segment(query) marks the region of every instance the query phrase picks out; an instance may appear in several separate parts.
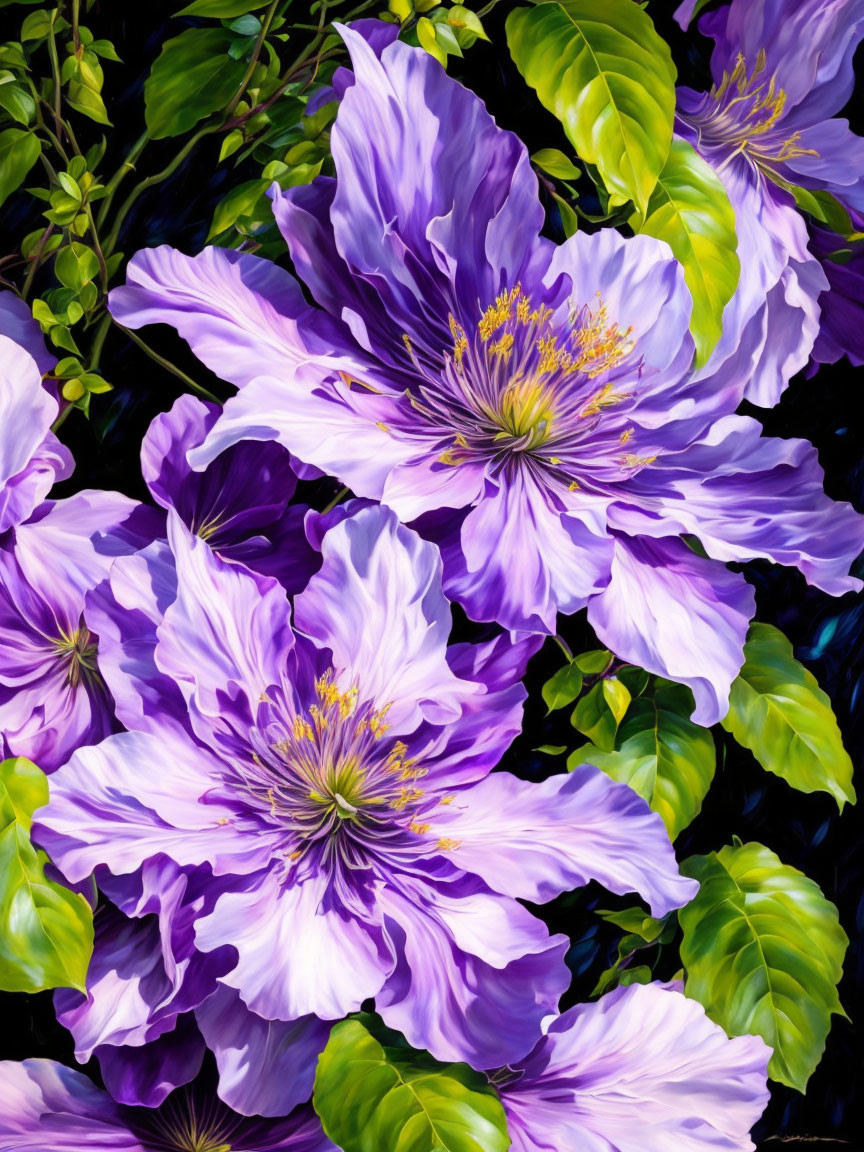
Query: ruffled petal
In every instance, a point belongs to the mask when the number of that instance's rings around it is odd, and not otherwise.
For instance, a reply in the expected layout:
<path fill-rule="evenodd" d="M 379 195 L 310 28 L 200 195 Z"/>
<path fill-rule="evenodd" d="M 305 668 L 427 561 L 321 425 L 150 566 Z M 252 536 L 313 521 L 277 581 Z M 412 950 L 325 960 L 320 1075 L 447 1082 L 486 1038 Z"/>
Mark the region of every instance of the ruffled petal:
<path fill-rule="evenodd" d="M 798 567 L 810 583 L 835 596 L 861 587 L 860 581 L 848 575 L 850 565 L 864 546 L 864 518 L 846 502 L 832 501 L 823 493 L 823 474 L 815 449 L 804 440 L 763 437 L 760 423 L 749 418 L 731 416 L 717 423 L 709 434 L 683 452 L 672 455 L 640 473 L 629 494 L 634 506 L 642 508 L 647 515 L 640 519 L 634 509 L 610 508 L 610 522 L 624 531 L 648 534 L 690 533 L 698 536 L 710 556 L 726 562 L 760 558 Z"/>
<path fill-rule="evenodd" d="M 302 883 L 282 884 L 274 874 L 266 873 L 249 891 L 226 893 L 219 898 L 212 914 L 199 920 L 196 926 L 196 945 L 205 952 L 230 943 L 238 952 L 237 966 L 222 979 L 224 984 L 238 991 L 242 1000 L 252 1011 L 266 1019 L 290 1022 L 312 1014 L 331 1021 L 358 1010 L 364 1000 L 377 994 L 394 964 L 376 921 L 367 917 L 362 921 L 348 912 L 325 904 L 327 876 L 313 877 Z M 282 958 L 274 968 L 274 957 Z"/>
<path fill-rule="evenodd" d="M 97 1149 L 101 1152 L 149 1152 L 132 1133 L 121 1110 L 105 1092 L 97 1088 L 83 1075 L 51 1060 L 33 1059 L 20 1062 L 0 1061 L 0 1139 L 4 1148 L 37 1152 L 81 1152 L 82 1148 Z"/>
<path fill-rule="evenodd" d="M 451 627 L 451 610 L 441 588 L 441 560 L 437 549 L 400 523 L 392 512 L 380 506 L 364 509 L 327 531 L 322 544 L 323 565 L 294 603 L 297 628 L 332 653 L 335 670 L 345 691 L 356 681 L 362 698 L 374 701 L 379 708 L 388 705 L 387 721 L 393 733 L 411 733 L 424 719 L 440 725 L 459 721 L 464 699 L 479 692 L 477 685 L 455 677 L 445 655 Z"/>
<path fill-rule="evenodd" d="M 588 598 L 607 583 L 613 546 L 596 511 L 589 507 L 585 515 L 569 512 L 560 497 L 545 491 L 527 470 L 517 469 L 500 477 L 500 486 L 484 496 L 454 532 L 440 538 L 444 567 L 444 584 L 446 593 L 461 604 L 471 618 L 483 621 L 495 620 L 508 629 L 554 632 L 557 612 L 570 614 L 585 606 Z"/>
<path fill-rule="evenodd" d="M 557 1010 L 558 999 L 568 985 L 569 975 L 563 960 L 567 947 L 566 937 L 549 935 L 546 927 L 512 899 L 499 897 L 471 879 L 437 888 L 407 880 L 398 887 L 386 887 L 380 898 L 387 932 L 399 957 L 395 971 L 376 1000 L 376 1007 L 387 1025 L 400 1030 L 414 1047 L 425 1048 L 441 1060 L 464 1060 L 479 1069 L 507 1064 L 526 1052 L 535 1039 L 543 1017 Z"/>
<path fill-rule="evenodd" d="M 57 360 L 46 348 L 39 324 L 34 318 L 27 303 L 10 291 L 2 291 L 0 295 L 0 336 L 7 337 L 26 351 L 36 363 L 40 375 L 48 373 Z"/>
<path fill-rule="evenodd" d="M 771 1051 L 759 1037 L 743 1036 L 731 1039 L 707 1017 L 701 1005 L 660 984 L 621 986 L 594 1003 L 578 1005 L 555 1020 L 528 1059 L 516 1069 L 519 1075 L 500 1089 L 515 1152 L 546 1152 L 551 1149 L 577 1148 L 596 1152 L 750 1152 L 754 1147 L 748 1133 L 767 1103 L 767 1064 Z"/>
<path fill-rule="evenodd" d="M 527 278 L 528 267 L 545 244 L 538 239 L 544 216 L 526 150 L 516 137 L 499 129 L 476 96 L 452 80 L 426 52 L 395 41 L 378 54 L 362 35 L 353 29 L 339 28 L 351 55 L 355 81 L 345 94 L 331 135 L 338 180 L 330 214 L 338 251 L 354 273 L 374 286 L 381 311 L 390 318 L 391 343 L 397 347 L 404 331 L 437 358 L 451 344 L 447 314 L 460 315 L 464 303 L 470 322 L 476 321 L 476 302 L 490 303 L 502 288 Z"/>
<path fill-rule="evenodd" d="M 457 795 L 451 803 L 436 810 L 433 820 L 434 834 L 457 845 L 448 852 L 455 866 L 481 877 L 493 890 L 540 904 L 564 892 L 596 880 L 616 894 L 639 892 L 658 917 L 686 904 L 698 890 L 696 883 L 681 876 L 662 821 L 632 789 L 614 781 L 591 765 L 580 765 L 573 772 L 535 783 L 523 781 L 507 773 L 495 773 Z"/>
<path fill-rule="evenodd" d="M 71 882 L 81 881 L 102 864 L 115 874 L 132 873 L 150 858 L 163 853 L 180 865 L 210 864 L 217 874 L 241 874 L 258 869 L 270 859 L 274 841 L 263 832 L 251 837 L 232 828 L 233 810 L 206 793 L 218 782 L 219 766 L 210 753 L 166 725 L 158 735 L 132 732 L 118 734 L 93 747 L 79 750 L 52 778 L 50 802 L 38 812 L 36 824 L 38 839 Z"/>
<path fill-rule="evenodd" d="M 282 1117 L 311 1097 L 317 1059 L 327 1042 L 331 1025 L 311 1015 L 287 1022 L 263 1019 L 247 1008 L 236 991 L 223 985 L 196 1011 L 196 1019 L 210 1050 L 214 1053 L 219 1071 L 219 1097 L 239 1114 Z"/>
<path fill-rule="evenodd" d="M 174 326 L 201 361 L 219 377 L 241 387 L 262 374 L 280 380 L 308 359 L 341 357 L 345 350 L 346 334 L 324 313 L 309 307 L 295 278 L 269 260 L 212 246 L 191 258 L 167 246 L 139 251 L 129 262 L 126 285 L 110 292 L 109 307 L 115 319 L 130 329 L 158 322 Z"/>
<path fill-rule="evenodd" d="M 178 685 L 187 701 L 191 723 L 199 737 L 220 753 L 246 748 L 248 733 L 253 726 L 260 701 L 274 691 L 281 690 L 294 640 L 290 620 L 290 607 L 284 590 L 276 581 L 221 560 L 202 539 L 191 535 L 173 511 L 169 515 L 169 538 L 177 570 L 177 596 L 157 628 L 158 642 L 155 655 L 156 665 Z"/>
<path fill-rule="evenodd" d="M 174 1029 L 139 1047 L 121 1047 L 107 1046 L 96 1049 L 96 1055 L 105 1085 L 113 1098 L 123 1104 L 152 1108 L 159 1107 L 176 1088 L 190 1083 L 200 1071 L 206 1051 L 204 1042 L 191 1015 L 180 1016 Z"/>
<path fill-rule="evenodd" d="M 601 641 L 621 659 L 690 687 L 695 695 L 695 722 L 709 727 L 726 715 L 731 684 L 743 663 L 743 645 L 755 608 L 754 592 L 742 576 L 713 561 L 697 556 L 680 540 L 670 537 L 655 539 L 618 538 L 609 586 L 589 603 L 588 619 Z"/>

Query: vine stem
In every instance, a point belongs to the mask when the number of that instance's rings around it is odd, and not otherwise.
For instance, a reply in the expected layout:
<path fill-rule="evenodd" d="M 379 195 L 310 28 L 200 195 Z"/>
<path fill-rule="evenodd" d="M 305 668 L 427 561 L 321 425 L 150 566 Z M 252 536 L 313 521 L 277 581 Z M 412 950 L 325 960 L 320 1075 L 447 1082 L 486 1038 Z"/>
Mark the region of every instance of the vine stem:
<path fill-rule="evenodd" d="M 322 514 L 326 514 L 338 505 L 350 491 L 348 487 L 344 486 L 339 489 L 335 495 L 322 510 Z"/>
<path fill-rule="evenodd" d="M 134 171 L 138 159 L 149 141 L 149 134 L 145 131 L 135 142 L 118 169 L 106 185 L 105 192 L 101 202 L 97 218 L 97 225 L 101 228 L 105 221 L 114 195 L 121 182 L 129 172 Z"/>
<path fill-rule="evenodd" d="M 279 0 L 272 0 L 261 23 L 261 27 L 248 65 L 243 78 L 235 94 L 225 109 L 223 114 L 225 118 L 229 118 L 239 102 L 256 68 L 265 39 L 275 15 Z"/>
<path fill-rule="evenodd" d="M 556 633 L 553 638 L 556 643 L 564 655 L 568 662 L 572 662 L 573 658 L 572 652 L 569 646 L 566 642 L 560 635 Z"/>
<path fill-rule="evenodd" d="M 46 227 L 40 239 L 36 249 L 30 258 L 30 265 L 21 292 L 21 298 L 26 301 L 29 292 L 34 278 L 40 264 L 42 255 L 45 247 L 55 227 L 53 223 L 49 223 Z"/>
<path fill-rule="evenodd" d="M 199 384 L 185 373 L 155 351 L 140 338 L 137 333 L 115 321 L 116 326 L 144 351 L 151 359 L 167 371 L 182 381 L 191 389 L 209 401 L 220 404 L 219 399 L 203 386 Z"/>
<path fill-rule="evenodd" d="M 217 126 L 211 125 L 201 129 L 192 136 L 174 158 L 162 171 L 144 179 L 132 189 L 118 211 L 112 228 L 103 247 L 108 254 L 112 253 L 117 242 L 124 219 L 140 195 L 147 189 L 157 185 L 174 173 L 201 139 L 217 130 Z"/>

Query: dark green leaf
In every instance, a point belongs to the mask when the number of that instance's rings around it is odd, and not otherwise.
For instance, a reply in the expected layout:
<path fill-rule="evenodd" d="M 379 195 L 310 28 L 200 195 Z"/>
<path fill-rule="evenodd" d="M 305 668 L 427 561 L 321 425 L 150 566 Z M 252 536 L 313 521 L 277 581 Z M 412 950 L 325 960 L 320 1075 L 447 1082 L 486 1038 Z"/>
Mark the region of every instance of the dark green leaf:
<path fill-rule="evenodd" d="M 149 134 L 155 139 L 178 136 L 188 131 L 202 119 L 228 104 L 240 85 L 245 72 L 243 61 L 232 59 L 227 52 L 235 39 L 222 28 L 190 29 L 165 43 L 145 84 L 145 116 Z"/>
<path fill-rule="evenodd" d="M 658 679 L 653 695 L 633 702 L 617 734 L 615 752 L 587 746 L 576 750 L 567 761 L 570 769 L 581 763 L 591 763 L 616 780 L 633 788 L 662 817 L 672 840 L 691 823 L 699 811 L 714 775 L 716 760 L 714 743 L 709 731 L 693 723 L 689 718 L 693 708 L 692 694 L 689 688 Z"/>
<path fill-rule="evenodd" d="M 329 1138 L 345 1152 L 508 1152 L 510 1145 L 504 1112 L 497 1095 L 484 1076 L 463 1064 L 446 1065 L 407 1049 L 386 1047 L 366 1029 L 360 1019 L 352 1019 L 336 1024 L 319 1060 L 315 1080 L 314 1105 Z"/>
<path fill-rule="evenodd" d="M 611 208 L 631 201 L 643 213 L 670 151 L 675 104 L 675 71 L 668 45 L 658 35 L 650 18 L 634 0 L 564 0 L 515 9 L 507 19 L 507 39 L 513 59 L 529 85 L 536 89 L 541 102 L 558 117 L 581 159 L 597 168 L 609 194 Z"/>
<path fill-rule="evenodd" d="M 575 662 L 567 665 L 557 671 L 542 687 L 542 696 L 549 712 L 555 711 L 568 705 L 576 699 L 581 691 L 583 679 L 581 672 Z"/>
<path fill-rule="evenodd" d="M 783 633 L 770 625 L 754 622 L 750 628 L 744 650 L 745 662 L 731 689 L 729 712 L 722 725 L 738 743 L 750 749 L 763 768 L 783 778 L 793 787 L 803 792 L 826 791 L 833 796 L 842 810 L 844 802 L 855 802 L 852 762 L 842 743 L 842 738 L 829 699 L 810 672 L 794 658 L 792 646 Z"/>
<path fill-rule="evenodd" d="M 52 987 L 73 987 L 83 991 L 93 943 L 92 912 L 85 898 L 46 878 L 44 870 L 49 858 L 31 844 L 29 836 L 34 811 L 48 802 L 48 783 L 43 773 L 29 761 L 18 758 L 5 760 L 0 766 L 0 988 L 6 991 L 36 992 Z"/>
<path fill-rule="evenodd" d="M 751 843 L 685 861 L 680 871 L 700 881 L 700 894 L 678 914 L 683 934 L 681 957 L 687 974 L 685 994 L 701 1002 L 710 1016 L 731 1035 L 758 1034 L 774 1049 L 768 1071 L 772 1078 L 803 1091 L 823 1052 L 832 1013 L 842 1013 L 836 989 L 848 940 L 840 925 L 836 908 L 825 898 L 817 885 L 799 871 L 782 863 L 776 855 L 761 844 Z"/>
<path fill-rule="evenodd" d="M 41 144 L 35 135 L 22 129 L 10 128 L 0 132 L 0 206 L 21 185 L 41 153 Z"/>
<path fill-rule="evenodd" d="M 611 751 L 614 747 L 618 726 L 626 713 L 631 697 L 625 685 L 614 677 L 608 677 L 597 683 L 577 704 L 572 715 L 571 721 L 574 727 L 595 743 L 600 749 Z M 575 766 L 568 761 L 571 768 Z"/>
<path fill-rule="evenodd" d="M 685 281 L 694 301 L 690 327 L 696 346 L 696 365 L 704 364 L 720 338 L 724 308 L 733 295 L 739 281 L 740 265 L 738 256 L 735 214 L 723 184 L 713 170 L 686 141 L 675 137 L 668 158 L 649 201 L 644 219 L 635 215 L 630 222 L 634 229 L 667 242 L 683 268 Z"/>

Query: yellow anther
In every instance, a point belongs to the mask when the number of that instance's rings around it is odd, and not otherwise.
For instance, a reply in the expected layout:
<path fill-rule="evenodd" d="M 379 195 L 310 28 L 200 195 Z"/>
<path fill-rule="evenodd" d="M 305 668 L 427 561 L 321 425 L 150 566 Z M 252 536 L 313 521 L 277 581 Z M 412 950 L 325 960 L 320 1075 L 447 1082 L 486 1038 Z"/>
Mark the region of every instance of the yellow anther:
<path fill-rule="evenodd" d="M 580 484 L 574 479 L 568 486 L 568 491 L 573 492 L 580 490 Z"/>
<path fill-rule="evenodd" d="M 461 846 L 461 841 L 456 840 L 444 837 L 438 840 L 436 847 L 442 851 L 451 851 L 456 849 Z"/>
<path fill-rule="evenodd" d="M 512 350 L 514 342 L 514 338 L 511 332 L 504 332 L 497 341 L 490 345 L 490 352 L 495 355 L 506 357 Z"/>
<path fill-rule="evenodd" d="M 586 404 L 579 413 L 580 417 L 586 417 L 600 414 L 606 408 L 611 407 L 629 398 L 627 394 L 620 393 L 615 390 L 612 384 L 606 384 L 588 400 Z"/>
<path fill-rule="evenodd" d="M 223 816 L 219 818 L 216 822 L 218 826 L 223 826 L 227 825 L 231 822 L 228 817 Z"/>
<path fill-rule="evenodd" d="M 622 445 L 628 443 L 632 437 L 634 433 L 634 429 L 631 427 L 624 430 L 620 435 L 619 440 Z"/>
<path fill-rule="evenodd" d="M 622 459 L 622 464 L 627 468 L 640 468 L 651 464 L 657 460 L 656 455 L 642 457 L 632 454 L 626 454 Z"/>
<path fill-rule="evenodd" d="M 440 799 L 439 803 L 445 805 L 451 805 L 456 798 L 456 794 L 448 794 Z"/>
<path fill-rule="evenodd" d="M 295 715 L 292 726 L 293 734 L 296 739 L 312 739 L 313 735 L 313 729 L 306 719 Z"/>
<path fill-rule="evenodd" d="M 430 824 L 426 823 L 421 823 L 414 821 L 409 826 L 409 830 L 420 835 L 425 834 L 430 829 Z"/>

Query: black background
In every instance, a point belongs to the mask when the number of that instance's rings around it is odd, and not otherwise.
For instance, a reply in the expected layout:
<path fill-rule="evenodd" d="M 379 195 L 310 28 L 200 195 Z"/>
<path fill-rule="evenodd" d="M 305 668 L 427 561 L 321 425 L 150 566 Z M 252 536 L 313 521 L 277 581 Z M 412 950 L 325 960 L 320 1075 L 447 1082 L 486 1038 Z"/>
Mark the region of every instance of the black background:
<path fill-rule="evenodd" d="M 804 1095 L 773 1084 L 772 1100 L 755 1134 L 763 1149 L 806 1147 L 864 1149 L 855 1108 L 856 1093 L 862 1098 L 864 1055 L 855 1025 L 864 1015 L 864 831 L 860 809 L 848 806 L 841 816 L 828 795 L 802 795 L 760 769 L 751 756 L 719 731 L 718 772 L 699 818 L 676 842 L 679 858 L 720 848 L 734 835 L 766 844 L 786 862 L 809 874 L 836 904 L 851 942 L 839 993 L 851 1021 L 835 1017 L 824 1057 Z M 807 587 L 798 573 L 759 562 L 745 568 L 757 592 L 758 618 L 782 628 L 832 699 L 856 770 L 861 765 L 864 740 L 862 634 L 864 630 L 864 598 L 851 594 L 835 600 Z M 90 424 L 75 412 L 60 433 L 78 461 L 75 476 L 62 487 L 61 494 L 92 486 L 116 489 L 146 499 L 137 459 L 142 436 L 154 414 L 169 408 L 180 391 L 178 384 L 116 330 L 108 336 L 101 369 L 116 391 L 94 398 Z M 828 494 L 864 510 L 864 460 L 862 452 L 864 374 L 844 361 L 809 379 L 797 378 L 771 413 L 753 409 L 771 435 L 808 437 L 818 448 Z M 169 19 L 182 4 L 102 0 L 86 18 L 95 35 L 113 40 L 124 64 L 105 63 L 105 99 L 113 125 L 102 170 L 110 175 L 143 129 L 143 82 L 162 41 L 191 22 Z M 217 165 L 219 137 L 207 138 L 170 180 L 142 196 L 126 222 L 121 244 L 129 256 L 140 247 L 168 242 L 190 253 L 202 248 L 214 206 L 232 185 L 259 173 Z M 503 22 L 512 4 L 505 0 L 485 20 L 492 44 L 477 43 L 461 61 L 451 59 L 450 72 L 479 93 L 501 126 L 516 131 L 532 152 L 550 146 L 570 151 L 558 122 L 541 108 L 508 59 Z M 593 916 L 591 909 L 611 902 L 590 888 L 535 911 L 574 942 L 568 958 L 575 980 L 566 1002 L 587 998 L 600 972 L 612 961 L 619 932 Z M 69 1036 L 54 1022 L 50 993 L 32 997 L 0 995 L 0 1059 L 48 1056 L 74 1064 Z M 539 777 L 564 766 L 531 750 L 542 744 L 576 744 L 576 734 L 557 716 L 546 720 L 538 688 L 561 664 L 560 652 L 549 642 L 532 662 L 528 677 L 530 693 L 524 732 L 507 756 L 504 766 L 526 777 Z M 709 86 L 710 45 L 693 30 L 684 36 L 670 17 L 676 4 L 653 0 L 648 8 L 662 35 L 670 42 L 681 82 L 701 90 Z M 150 328 L 146 338 L 154 348 L 224 399 L 232 390 L 208 374 L 169 328 Z M 23 234 L 39 226 L 38 206 L 21 193 L 5 205 L 0 252 L 15 251 Z M 158 170 L 171 159 L 178 145 L 170 140 L 150 145 L 141 163 L 142 176 Z M 576 652 L 596 645 L 581 615 L 563 622 L 562 631 Z M 0 38 L 14 38 L 28 7 L 0 9 Z M 334 481 L 303 486 L 302 498 L 321 508 L 338 489 Z M 857 96 L 845 112 L 858 132 L 864 134 L 864 107 Z M 674 957 L 661 958 L 657 972 L 665 979 L 678 967 Z M 561 238 L 554 202 L 549 201 L 549 234 Z M 101 131 L 88 123 L 78 133 L 88 143 Z M 297 3 L 289 11 L 290 19 L 301 20 Z M 469 634 L 465 621 L 457 618 L 457 630 Z"/>

